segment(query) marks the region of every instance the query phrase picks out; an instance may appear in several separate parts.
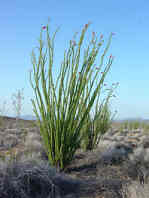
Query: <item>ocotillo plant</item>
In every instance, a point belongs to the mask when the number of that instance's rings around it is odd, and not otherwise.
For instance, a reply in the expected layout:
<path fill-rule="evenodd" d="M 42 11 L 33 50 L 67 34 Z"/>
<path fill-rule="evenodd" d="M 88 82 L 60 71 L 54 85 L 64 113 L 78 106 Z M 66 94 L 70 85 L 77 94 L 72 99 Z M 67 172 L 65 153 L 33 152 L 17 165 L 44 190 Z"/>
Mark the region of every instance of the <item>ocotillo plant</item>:
<path fill-rule="evenodd" d="M 95 110 L 93 114 L 89 113 L 82 129 L 81 130 L 82 136 L 83 136 L 81 144 L 81 146 L 85 151 L 88 150 L 92 150 L 96 148 L 97 148 L 98 145 L 100 140 L 102 137 L 108 130 L 111 127 L 112 121 L 116 113 L 112 114 L 109 107 L 110 99 L 114 96 L 113 93 L 115 89 L 116 89 L 118 84 L 114 84 L 114 82 L 110 89 L 107 89 L 108 92 L 106 97 L 105 97 L 103 101 L 100 101 L 100 95 L 99 93 L 98 98 L 96 101 Z"/>
<path fill-rule="evenodd" d="M 35 95 L 35 99 L 31 99 L 33 107 L 33 110 L 37 118 L 40 131 L 50 163 L 58 168 L 58 170 L 63 170 L 72 160 L 76 151 L 80 144 L 81 138 L 80 131 L 86 119 L 86 117 L 91 110 L 98 94 L 100 92 L 106 76 L 113 62 L 113 57 L 110 56 L 107 64 L 103 64 L 105 57 L 110 45 L 112 37 L 112 32 L 110 35 L 107 45 L 104 50 L 100 60 L 97 64 L 99 64 L 99 69 L 96 69 L 94 65 L 99 51 L 104 42 L 101 36 L 99 39 L 94 33 L 83 55 L 83 60 L 81 63 L 82 52 L 81 52 L 84 39 L 85 39 L 85 34 L 88 28 L 89 24 L 86 24 L 82 31 L 78 42 L 73 40 L 70 41 L 69 49 L 64 52 L 64 59 L 61 65 L 59 74 L 56 76 L 56 80 L 54 81 L 53 71 L 54 51 L 54 43 L 57 30 L 51 37 L 49 31 L 49 25 L 43 27 L 41 30 L 37 56 L 34 50 L 32 51 L 31 62 L 32 60 L 33 70 L 30 74 L 30 82 Z M 86 106 L 86 110 L 82 113 L 83 106 Z M 46 38 L 44 42 L 43 38 L 43 34 L 46 34 Z M 103 76 L 99 76 L 101 69 L 102 69 Z M 31 78 L 33 73 L 34 80 Z"/>

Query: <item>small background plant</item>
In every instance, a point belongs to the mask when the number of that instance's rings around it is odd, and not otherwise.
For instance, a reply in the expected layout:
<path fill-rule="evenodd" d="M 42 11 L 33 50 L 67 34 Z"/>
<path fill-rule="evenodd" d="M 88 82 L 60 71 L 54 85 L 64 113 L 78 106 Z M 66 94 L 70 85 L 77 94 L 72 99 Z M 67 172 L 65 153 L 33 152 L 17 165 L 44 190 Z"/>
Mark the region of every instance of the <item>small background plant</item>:
<path fill-rule="evenodd" d="M 8 102 L 4 101 L 2 106 L 0 108 L 0 126 L 4 125 L 3 124 L 3 116 L 7 114 L 8 112 L 8 107 L 6 107 L 7 103 Z"/>
<path fill-rule="evenodd" d="M 17 90 L 17 93 L 13 94 L 12 97 L 12 105 L 13 105 L 16 116 L 16 123 L 18 129 L 19 125 L 18 119 L 20 118 L 22 109 L 22 100 L 24 99 L 23 94 L 23 87 L 22 90 Z"/>
<path fill-rule="evenodd" d="M 145 130 L 143 131 L 148 133 L 149 131 L 149 123 L 142 122 L 142 128 Z"/>
<path fill-rule="evenodd" d="M 148 132 L 149 130 L 149 123 L 144 121 L 134 120 L 136 121 L 125 120 L 127 121 L 122 122 L 121 124 L 120 131 L 126 130 L 130 130 L 141 129 L 139 130 L 143 129 L 144 132 Z"/>
<path fill-rule="evenodd" d="M 136 120 L 137 121 L 133 121 L 128 120 L 124 121 L 121 125 L 120 129 L 121 131 L 124 130 L 130 130 L 141 129 L 143 125 L 142 124 L 141 122 Z"/>

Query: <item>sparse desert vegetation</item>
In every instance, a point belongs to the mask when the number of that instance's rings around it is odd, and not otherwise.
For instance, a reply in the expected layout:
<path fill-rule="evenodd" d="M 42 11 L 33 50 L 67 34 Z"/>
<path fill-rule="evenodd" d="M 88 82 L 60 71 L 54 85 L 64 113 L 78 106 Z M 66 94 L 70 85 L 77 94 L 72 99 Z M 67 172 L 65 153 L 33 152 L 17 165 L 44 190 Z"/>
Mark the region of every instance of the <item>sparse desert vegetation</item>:
<path fill-rule="evenodd" d="M 147 133 L 140 132 L 140 136 L 145 134 L 146 142 L 139 142 L 135 148 L 130 143 L 129 145 L 123 142 L 123 144 L 117 145 L 117 151 L 112 150 L 112 145 L 103 146 L 100 142 L 96 149 L 85 151 L 81 148 L 77 150 L 71 163 L 67 166 L 65 170 L 59 173 L 49 162 L 40 135 L 38 126 L 34 127 L 35 121 L 19 120 L 25 126 L 17 132 L 18 140 L 18 144 L 12 144 L 10 137 L 7 144 L 0 145 L 0 152 L 1 156 L 0 161 L 0 176 L 1 180 L 0 193 L 1 197 L 43 197 L 43 198 L 51 196 L 56 197 L 115 197 L 113 198 L 119 197 L 148 198 L 149 173 L 148 169 L 149 159 L 149 150 L 147 146 L 147 142 L 149 144 Z M 3 117 L 3 127 L 1 127 L 0 132 L 3 135 L 5 131 L 5 138 L 7 139 L 6 132 L 10 136 L 10 131 L 13 137 L 16 132 L 15 124 L 16 120 L 8 117 Z M 118 158 L 118 150 L 122 156 L 126 147 L 130 148 L 130 153 L 126 158 L 122 159 Z M 111 126 L 112 130 L 119 130 L 115 126 L 120 123 L 113 122 Z M 110 161 L 103 163 L 104 159 L 110 159 Z M 108 158 L 107 152 L 113 158 Z M 7 146 L 11 141 L 11 145 Z M 110 130 L 105 135 L 111 132 Z"/>

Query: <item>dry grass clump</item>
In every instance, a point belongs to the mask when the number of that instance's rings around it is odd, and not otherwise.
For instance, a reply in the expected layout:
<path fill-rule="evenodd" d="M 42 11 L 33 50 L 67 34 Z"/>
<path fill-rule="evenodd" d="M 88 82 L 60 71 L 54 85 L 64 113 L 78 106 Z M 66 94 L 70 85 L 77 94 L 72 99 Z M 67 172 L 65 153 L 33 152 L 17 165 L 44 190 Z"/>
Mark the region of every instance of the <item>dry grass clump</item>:
<path fill-rule="evenodd" d="M 1 175 L 0 180 L 0 197 L 7 198 L 9 197 L 14 198 L 26 198 L 30 197 L 30 198 L 34 197 L 39 197 L 44 198 L 53 196 L 58 197 L 59 193 L 60 193 L 60 189 L 54 185 L 51 178 L 54 176 L 54 170 L 50 168 L 47 164 L 43 163 L 39 163 L 38 166 L 33 160 L 32 162 L 14 163 L 7 165 L 4 169 L 4 165 L 3 167 L 3 171 L 1 168 L 0 175 Z"/>
<path fill-rule="evenodd" d="M 33 133 L 28 133 L 25 139 L 25 144 L 24 142 L 25 146 L 26 150 L 27 150 L 31 152 L 39 152 L 44 149 L 43 148 L 41 141 L 41 137 L 36 133 L 31 132 Z"/>
<path fill-rule="evenodd" d="M 132 182 L 132 183 L 123 188 L 124 193 L 123 194 L 123 198 L 148 198 L 149 196 L 149 184 L 142 185 L 141 186 L 139 182 L 135 181 Z"/>

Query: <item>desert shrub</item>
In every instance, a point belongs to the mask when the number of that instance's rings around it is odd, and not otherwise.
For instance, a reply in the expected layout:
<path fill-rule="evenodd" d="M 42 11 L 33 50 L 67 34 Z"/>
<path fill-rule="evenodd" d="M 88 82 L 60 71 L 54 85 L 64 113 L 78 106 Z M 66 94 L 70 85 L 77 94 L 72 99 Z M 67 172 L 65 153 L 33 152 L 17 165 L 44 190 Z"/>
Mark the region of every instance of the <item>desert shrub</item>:
<path fill-rule="evenodd" d="M 131 122 L 130 123 L 130 127 L 131 131 L 132 129 L 136 129 L 140 128 L 141 124 L 139 121 L 133 121 Z"/>
<path fill-rule="evenodd" d="M 121 128 L 124 129 L 129 129 L 129 121 L 124 121 L 122 124 Z"/>
<path fill-rule="evenodd" d="M 148 132 L 149 130 L 149 124 L 144 122 L 142 122 L 141 128 L 143 128 L 144 132 Z"/>
<path fill-rule="evenodd" d="M 49 26 L 42 28 L 39 41 L 39 45 L 37 55 L 37 57 L 34 50 L 32 53 L 32 60 L 34 81 L 32 81 L 32 71 L 30 74 L 30 79 L 31 85 L 35 94 L 35 99 L 32 99 L 33 110 L 37 118 L 38 124 L 40 128 L 40 131 L 49 160 L 51 164 L 56 166 L 60 170 L 64 169 L 72 160 L 76 151 L 80 144 L 82 138 L 80 132 L 86 119 L 88 114 L 91 110 L 96 99 L 103 86 L 104 81 L 113 61 L 112 54 L 109 58 L 108 62 L 104 64 L 105 57 L 110 45 L 113 33 L 110 36 L 107 45 L 104 50 L 100 60 L 99 67 L 94 66 L 99 50 L 103 44 L 103 40 L 102 37 L 98 38 L 94 32 L 92 37 L 84 51 L 83 56 L 83 60 L 81 63 L 82 57 L 81 51 L 85 35 L 88 28 L 89 24 L 86 24 L 82 31 L 78 42 L 73 40 L 70 41 L 69 49 L 64 52 L 64 59 L 61 65 L 60 71 L 55 81 L 55 76 L 53 76 L 54 43 L 55 38 L 57 31 L 51 37 L 49 31 Z M 45 41 L 43 41 L 43 30 L 46 37 Z M 48 68 L 46 73 L 46 67 Z"/>
<path fill-rule="evenodd" d="M 143 185 L 139 185 L 141 184 L 137 181 L 133 181 L 133 182 L 125 187 L 123 187 L 123 198 L 147 198 L 149 193 L 149 189 L 148 184 Z"/>
<path fill-rule="evenodd" d="M 36 161 L 31 160 L 29 161 L 20 162 L 14 163 L 14 162 L 7 164 L 3 164 L 2 169 L 0 165 L 0 179 L 1 183 L 0 188 L 0 197 L 6 198 L 7 197 L 18 198 L 16 197 L 24 198 L 31 197 L 29 198 L 35 197 L 39 197 L 43 198 L 50 197 L 60 197 L 60 188 L 53 183 L 53 179 L 56 173 L 55 169 L 51 168 L 48 163 L 42 162 L 42 161 L 37 163 Z"/>
<path fill-rule="evenodd" d="M 136 120 L 137 121 L 130 121 L 128 120 L 124 121 L 121 125 L 121 129 L 120 127 L 121 131 L 124 129 L 128 130 L 132 130 L 142 128 L 142 123 L 140 121 Z"/>

